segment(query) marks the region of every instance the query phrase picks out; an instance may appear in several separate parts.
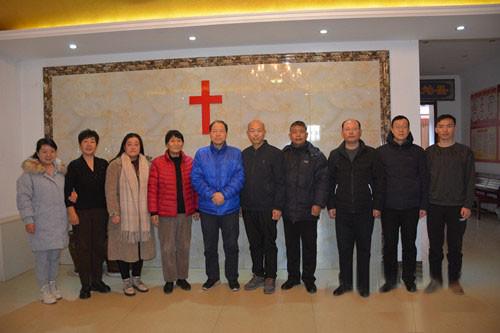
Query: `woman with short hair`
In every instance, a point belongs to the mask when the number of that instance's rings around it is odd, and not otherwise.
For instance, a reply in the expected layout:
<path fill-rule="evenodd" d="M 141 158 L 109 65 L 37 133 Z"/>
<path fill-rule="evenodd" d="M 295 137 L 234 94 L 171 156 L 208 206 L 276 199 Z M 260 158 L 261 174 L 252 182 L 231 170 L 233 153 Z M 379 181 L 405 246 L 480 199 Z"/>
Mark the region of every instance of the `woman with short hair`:
<path fill-rule="evenodd" d="M 169 130 L 165 137 L 166 152 L 152 161 L 148 185 L 148 207 L 151 214 L 153 223 L 158 226 L 163 272 L 165 283 L 163 290 L 167 295 L 173 291 L 174 283 L 183 290 L 190 290 L 191 286 L 187 280 L 189 267 L 189 255 L 191 236 L 192 217 L 198 219 L 196 195 L 191 185 L 192 158 L 183 152 L 184 140 L 182 133 L 177 130 Z"/>

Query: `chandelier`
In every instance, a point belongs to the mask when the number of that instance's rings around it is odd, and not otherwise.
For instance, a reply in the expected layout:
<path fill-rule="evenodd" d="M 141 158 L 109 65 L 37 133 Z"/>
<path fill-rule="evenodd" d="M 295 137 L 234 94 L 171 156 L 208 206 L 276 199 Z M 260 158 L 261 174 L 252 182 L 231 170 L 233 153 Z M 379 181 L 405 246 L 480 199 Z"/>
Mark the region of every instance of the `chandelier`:
<path fill-rule="evenodd" d="M 254 68 L 251 69 L 250 74 L 256 78 L 263 79 L 272 83 L 273 84 L 282 84 L 285 80 L 294 81 L 298 79 L 298 78 L 302 76 L 302 71 L 300 67 L 292 68 L 292 65 L 287 62 L 282 64 L 259 64 Z"/>

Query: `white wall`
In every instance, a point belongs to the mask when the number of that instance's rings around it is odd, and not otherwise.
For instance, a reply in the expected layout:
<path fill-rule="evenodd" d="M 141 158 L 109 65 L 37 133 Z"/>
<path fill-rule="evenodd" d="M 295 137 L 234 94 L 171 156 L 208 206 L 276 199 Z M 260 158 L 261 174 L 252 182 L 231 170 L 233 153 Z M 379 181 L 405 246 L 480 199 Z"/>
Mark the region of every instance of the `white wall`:
<path fill-rule="evenodd" d="M 20 165 L 22 157 L 21 149 L 22 135 L 23 131 L 20 112 L 20 85 L 18 68 L 16 63 L 6 59 L 0 58 L 0 110 L 1 114 L 0 137 L 0 183 L 2 186 L 0 193 L 0 282 L 25 270 L 24 259 L 18 262 L 17 260 L 6 260 L 7 257 L 14 253 L 25 253 L 26 243 L 24 237 L 20 242 L 18 237 L 12 237 L 12 230 L 19 236 L 19 229 L 22 225 L 19 220 L 13 224 L 3 218 L 15 216 L 17 213 L 15 201 L 16 187 L 15 181 L 21 172 Z M 21 252 L 17 251 L 17 248 L 11 249 L 12 242 L 8 243 L 3 240 L 9 237 L 12 241 L 19 241 L 20 245 Z"/>
<path fill-rule="evenodd" d="M 0 108 L 1 116 L 0 139 L 0 184 L 2 184 L 2 189 L 0 192 L 0 218 L 17 214 L 15 203 L 15 180 L 20 174 L 20 165 L 22 157 L 21 144 L 23 131 L 20 112 L 20 94 L 19 73 L 16 63 L 0 58 Z"/>
<path fill-rule="evenodd" d="M 331 43 L 252 46 L 224 48 L 198 49 L 124 54 L 61 58 L 55 59 L 44 59 L 19 63 L 20 71 L 17 77 L 21 89 L 12 92 L 20 96 L 17 109 L 21 111 L 20 121 L 23 130 L 15 147 L 17 153 L 15 162 L 17 166 L 22 159 L 32 153 L 34 144 L 43 134 L 43 85 L 42 68 L 49 66 L 85 64 L 96 63 L 154 59 L 253 54 L 280 53 L 342 51 L 389 50 L 390 54 L 390 61 L 391 109 L 393 115 L 402 114 L 410 119 L 416 143 L 420 143 L 419 110 L 419 60 L 418 41 L 375 41 L 371 42 L 353 42 Z M 15 212 L 14 202 L 10 200 L 6 205 L 8 212 Z M 1 195 L 11 198 L 15 196 L 14 188 Z M 71 263 L 67 252 L 61 261 L 65 263 Z M 10 123 L 2 122 L 1 128 L 12 128 Z M 15 178 L 11 172 L 10 178 Z"/>
<path fill-rule="evenodd" d="M 461 74 L 462 82 L 462 114 L 465 127 L 462 133 L 464 140 L 467 144 L 470 144 L 470 118 L 471 114 L 470 107 L 470 97 L 472 93 L 500 84 L 500 58 L 487 62 L 483 63 L 477 66 L 469 68 L 468 70 Z M 500 174 L 500 163 L 492 163 L 476 162 L 476 172 Z"/>

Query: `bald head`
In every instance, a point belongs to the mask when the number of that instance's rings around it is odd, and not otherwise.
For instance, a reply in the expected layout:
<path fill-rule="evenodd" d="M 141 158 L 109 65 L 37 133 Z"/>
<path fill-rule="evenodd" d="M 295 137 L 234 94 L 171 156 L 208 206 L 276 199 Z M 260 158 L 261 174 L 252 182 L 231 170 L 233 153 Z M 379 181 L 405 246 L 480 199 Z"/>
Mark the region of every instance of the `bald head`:
<path fill-rule="evenodd" d="M 355 119 L 346 119 L 342 124 L 342 136 L 348 148 L 349 147 L 356 147 L 359 143 L 359 141 L 361 137 L 361 125 L 359 121 Z"/>
<path fill-rule="evenodd" d="M 247 135 L 252 145 L 256 150 L 258 148 L 263 144 L 264 140 L 266 131 L 265 130 L 265 126 L 263 122 L 257 119 L 256 119 L 249 122 L 247 130 Z"/>
<path fill-rule="evenodd" d="M 353 125 L 357 125 L 360 130 L 361 128 L 361 123 L 356 119 L 348 119 L 344 121 L 343 122 L 341 126 L 343 130 L 344 128 L 344 126 L 348 124 Z"/>
<path fill-rule="evenodd" d="M 251 120 L 248 124 L 247 130 L 250 130 L 252 128 L 260 128 L 265 131 L 265 125 L 262 121 L 258 119 Z"/>

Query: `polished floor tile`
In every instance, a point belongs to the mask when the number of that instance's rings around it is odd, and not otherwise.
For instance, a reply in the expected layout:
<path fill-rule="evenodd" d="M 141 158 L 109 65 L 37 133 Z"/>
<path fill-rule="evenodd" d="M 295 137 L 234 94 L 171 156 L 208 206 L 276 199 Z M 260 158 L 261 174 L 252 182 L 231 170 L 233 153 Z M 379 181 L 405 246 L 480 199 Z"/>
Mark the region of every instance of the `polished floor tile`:
<path fill-rule="evenodd" d="M 378 288 L 383 282 L 380 266 L 380 245 L 373 247 L 372 259 L 371 296 L 365 300 L 355 291 L 335 298 L 331 293 L 338 284 L 338 269 L 335 264 L 330 269 L 318 269 L 317 274 L 318 293 L 309 295 L 302 284 L 286 292 L 279 288 L 286 279 L 286 270 L 278 271 L 277 291 L 272 295 L 264 295 L 262 290 L 244 291 L 243 286 L 251 277 L 251 272 L 246 269 L 240 270 L 241 291 L 236 292 L 230 291 L 224 278 L 219 285 L 208 291 L 203 291 L 200 286 L 206 279 L 203 269 L 191 269 L 189 278 L 193 288 L 187 292 L 176 287 L 172 294 L 166 295 L 162 291 L 163 283 L 161 269 L 150 267 L 144 269 L 143 280 L 151 288 L 149 292 L 131 297 L 122 294 L 120 278 L 106 276 L 105 281 L 113 288 L 110 294 L 93 293 L 89 300 L 78 300 L 79 279 L 71 274 L 71 266 L 62 265 L 58 282 L 65 298 L 54 305 L 43 305 L 38 300 L 38 293 L 33 271 L 27 272 L 9 281 L 0 283 L 0 333 L 45 332 L 223 332 L 329 332 L 441 332 L 500 333 L 500 259 L 500 222 L 492 215 L 484 215 L 481 221 L 469 221 L 464 241 L 464 265 L 462 281 L 466 294 L 462 296 L 454 295 L 445 284 L 443 289 L 430 296 L 421 292 L 428 282 L 428 271 L 424 262 L 424 277 L 418 280 L 419 292 L 411 294 L 402 286 L 386 294 L 379 293 Z M 380 244 L 380 234 L 375 228 L 373 243 Z M 331 250 L 331 245 L 324 247 L 320 243 L 318 251 Z"/>

